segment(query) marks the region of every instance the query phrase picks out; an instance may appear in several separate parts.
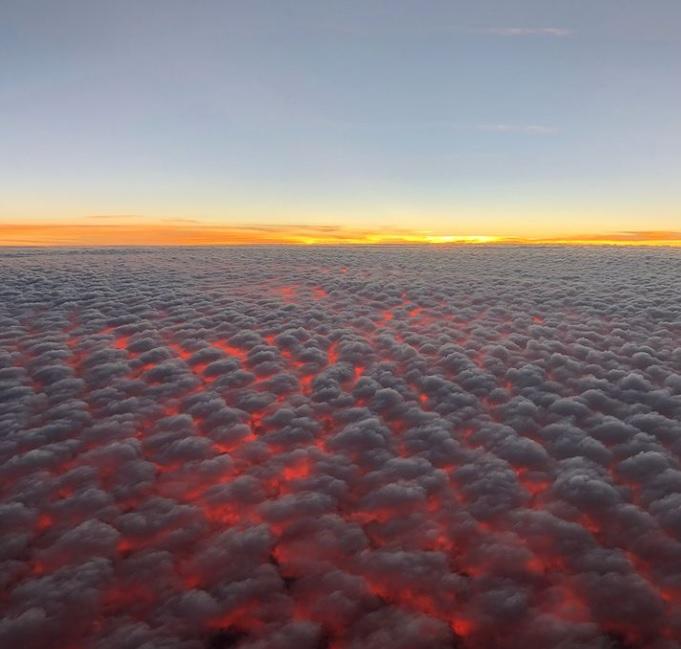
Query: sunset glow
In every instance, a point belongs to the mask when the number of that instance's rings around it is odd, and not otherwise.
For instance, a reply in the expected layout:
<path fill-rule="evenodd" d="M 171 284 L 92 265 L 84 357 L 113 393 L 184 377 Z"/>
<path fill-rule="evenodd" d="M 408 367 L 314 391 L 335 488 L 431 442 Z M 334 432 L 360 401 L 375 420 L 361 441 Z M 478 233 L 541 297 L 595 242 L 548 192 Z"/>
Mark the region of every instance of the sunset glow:
<path fill-rule="evenodd" d="M 11 224 L 3 225 L 0 234 L 0 246 L 212 246 L 235 245 L 440 245 L 599 245 L 626 246 L 681 246 L 681 232 L 617 232 L 601 234 L 588 234 L 558 237 L 525 237 L 494 235 L 456 234 L 438 234 L 420 231 L 378 231 L 326 226 L 244 226 L 240 227 L 218 226 L 149 224 L 143 225 L 74 225 L 49 223 L 24 225 Z"/>

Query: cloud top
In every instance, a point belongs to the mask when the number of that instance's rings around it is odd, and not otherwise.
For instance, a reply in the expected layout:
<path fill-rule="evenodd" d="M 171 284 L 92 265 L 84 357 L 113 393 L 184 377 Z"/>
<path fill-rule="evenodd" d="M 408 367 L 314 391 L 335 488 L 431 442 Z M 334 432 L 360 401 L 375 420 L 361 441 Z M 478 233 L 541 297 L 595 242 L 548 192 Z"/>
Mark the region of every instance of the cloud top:
<path fill-rule="evenodd" d="M 460 247 L 304 248 L 285 247 L 61 250 L 11 249 L 0 252 L 0 430 L 0 646 L 27 649 L 325 649 L 556 649 L 673 649 L 681 644 L 681 287 L 681 255 L 677 249 L 618 250 L 601 248 Z"/>

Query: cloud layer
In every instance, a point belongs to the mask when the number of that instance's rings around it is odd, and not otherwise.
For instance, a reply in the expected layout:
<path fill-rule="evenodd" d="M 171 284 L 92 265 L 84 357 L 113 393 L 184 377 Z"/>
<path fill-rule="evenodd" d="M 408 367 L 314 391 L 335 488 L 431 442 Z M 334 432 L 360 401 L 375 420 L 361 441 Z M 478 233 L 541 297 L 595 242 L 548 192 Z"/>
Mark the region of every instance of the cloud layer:
<path fill-rule="evenodd" d="M 673 649 L 681 643 L 681 257 L 678 251 L 556 248 L 260 248 L 68 251 L 17 250 L 0 253 L 0 510 L 0 646 L 27 649 L 441 649 L 573 649 Z"/>

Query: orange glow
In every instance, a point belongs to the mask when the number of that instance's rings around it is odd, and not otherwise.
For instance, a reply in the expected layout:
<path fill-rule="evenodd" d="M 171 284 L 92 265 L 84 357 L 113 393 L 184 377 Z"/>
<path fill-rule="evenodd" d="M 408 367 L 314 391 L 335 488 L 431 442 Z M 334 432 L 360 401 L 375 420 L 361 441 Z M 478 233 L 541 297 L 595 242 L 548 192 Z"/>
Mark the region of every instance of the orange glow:
<path fill-rule="evenodd" d="M 549 237 L 525 237 L 485 234 L 450 234 L 406 229 L 374 230 L 327 225 L 298 225 L 228 226 L 199 224 L 116 224 L 17 223 L 0 225 L 0 246 L 154 246 L 265 245 L 336 245 L 341 244 L 364 245 L 415 244 L 448 245 L 510 244 L 531 245 L 614 245 L 681 246 L 681 231 L 637 231 L 573 234 Z M 320 292 L 316 297 L 324 297 Z"/>
<path fill-rule="evenodd" d="M 472 621 L 462 617 L 458 617 L 453 619 L 451 623 L 452 628 L 458 636 L 465 637 L 472 634 L 474 626 Z"/>

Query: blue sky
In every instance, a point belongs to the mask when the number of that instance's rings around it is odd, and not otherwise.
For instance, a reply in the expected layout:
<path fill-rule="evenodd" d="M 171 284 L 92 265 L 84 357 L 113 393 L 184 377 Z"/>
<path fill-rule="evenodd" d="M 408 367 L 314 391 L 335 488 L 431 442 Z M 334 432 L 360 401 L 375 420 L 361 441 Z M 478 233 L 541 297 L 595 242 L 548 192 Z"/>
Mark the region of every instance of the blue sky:
<path fill-rule="evenodd" d="M 150 219 L 188 219 L 209 223 L 323 223 L 431 229 L 440 232 L 519 234 L 681 228 L 678 180 L 681 169 L 681 2 L 606 0 L 592 2 L 460 1 L 275 2 L 67 1 L 4 0 L 0 14 L 0 220 L 76 221 L 98 216 Z"/>

